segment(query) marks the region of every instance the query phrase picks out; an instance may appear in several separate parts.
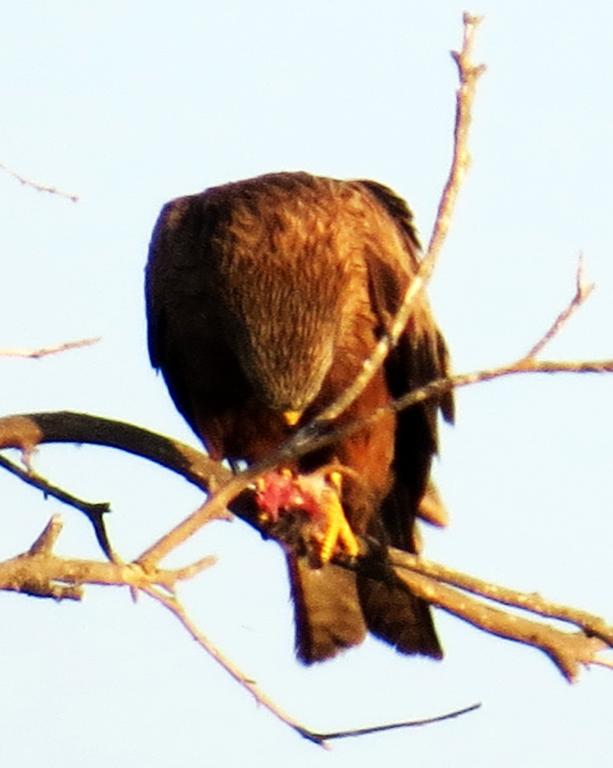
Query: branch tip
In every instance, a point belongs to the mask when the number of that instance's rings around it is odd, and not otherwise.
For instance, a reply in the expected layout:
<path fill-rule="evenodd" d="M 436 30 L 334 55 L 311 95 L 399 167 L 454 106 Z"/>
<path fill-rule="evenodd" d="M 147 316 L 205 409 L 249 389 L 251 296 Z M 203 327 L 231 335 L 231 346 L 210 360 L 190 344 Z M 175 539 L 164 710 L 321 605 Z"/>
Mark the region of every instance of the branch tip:
<path fill-rule="evenodd" d="M 63 522 L 60 516 L 56 514 L 52 516 L 41 533 L 37 538 L 28 551 L 28 554 L 32 556 L 47 554 L 51 553 L 56 542 L 63 528 Z"/>

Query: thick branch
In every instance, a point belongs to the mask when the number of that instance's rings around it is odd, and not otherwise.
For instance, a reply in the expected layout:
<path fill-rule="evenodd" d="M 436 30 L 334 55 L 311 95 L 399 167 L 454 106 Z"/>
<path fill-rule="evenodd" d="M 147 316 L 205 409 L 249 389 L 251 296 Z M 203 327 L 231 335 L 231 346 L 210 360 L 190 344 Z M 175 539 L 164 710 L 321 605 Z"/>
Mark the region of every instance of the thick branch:
<path fill-rule="evenodd" d="M 232 473 L 218 462 L 211 460 L 203 453 L 184 443 L 127 423 L 86 414 L 66 411 L 8 416 L 0 419 L 0 448 L 17 448 L 27 457 L 31 455 L 38 445 L 49 443 L 84 443 L 115 448 L 152 461 L 180 475 L 193 484 L 206 491 L 222 485 L 232 477 Z"/>
<path fill-rule="evenodd" d="M 437 564 L 428 562 L 398 550 L 390 550 L 390 562 L 398 579 L 414 594 L 491 634 L 538 648 L 548 655 L 564 676 L 571 682 L 577 679 L 581 666 L 598 663 L 597 654 L 607 647 L 613 647 L 613 626 L 607 625 L 603 619 L 569 607 L 549 602 L 535 594 L 525 594 L 485 582 Z M 448 583 L 502 604 L 518 607 L 527 612 L 560 620 L 573 625 L 582 631 L 567 632 L 552 626 L 495 608 L 447 585 Z"/>
<path fill-rule="evenodd" d="M 577 678 L 581 665 L 599 664 L 610 665 L 610 661 L 597 657 L 604 648 L 613 646 L 613 628 L 602 619 L 586 612 L 546 601 L 539 595 L 522 593 L 498 586 L 396 549 L 390 548 L 383 557 L 381 548 L 362 539 L 360 558 L 351 561 L 337 556 L 337 563 L 367 574 L 372 578 L 389 580 L 391 573 L 413 594 L 489 633 L 535 647 L 545 652 L 570 682 Z M 189 619 L 174 593 L 178 582 L 193 577 L 215 561 L 208 557 L 184 568 L 172 570 L 160 569 L 151 564 L 89 561 L 56 557 L 51 550 L 61 530 L 60 518 L 54 517 L 27 552 L 0 564 L 0 589 L 25 593 L 39 597 L 77 600 L 82 598 L 82 584 L 127 586 L 143 590 L 166 606 L 209 653 L 278 717 L 309 739 L 311 732 L 292 720 L 271 702 L 214 647 Z M 546 624 L 502 611 L 485 602 L 469 597 L 466 592 L 534 614 L 556 619 L 579 628 L 580 632 L 568 632 Z"/>
<path fill-rule="evenodd" d="M 192 577 L 214 563 L 216 558 L 206 557 L 186 568 L 178 569 L 145 569 L 134 563 L 105 562 L 59 557 L 53 553 L 53 546 L 62 528 L 60 517 L 54 516 L 28 551 L 0 563 L 0 590 L 20 592 L 39 597 L 80 600 L 83 595 L 82 586 L 87 584 L 125 586 L 141 589 L 154 586 L 173 591 L 178 582 Z"/>
<path fill-rule="evenodd" d="M 28 457 L 38 444 L 56 442 L 87 443 L 114 447 L 153 461 L 182 476 L 205 491 L 214 491 L 214 497 L 178 525 L 144 554 L 147 563 L 158 562 L 162 557 L 185 541 L 211 519 L 221 514 L 230 503 L 259 476 L 267 470 L 323 447 L 357 431 L 365 425 L 380 418 L 390 409 L 399 411 L 433 397 L 438 397 L 452 389 L 511 375 L 535 373 L 613 373 L 613 360 L 589 361 L 540 361 L 524 358 L 512 364 L 436 380 L 376 410 L 368 416 L 322 433 L 308 428 L 299 431 L 267 459 L 234 476 L 228 469 L 187 445 L 130 424 L 72 412 L 38 413 L 0 418 L 0 448 L 18 448 Z"/>
<path fill-rule="evenodd" d="M 405 569 L 428 576 L 439 581 L 502 604 L 524 610 L 539 615 L 575 625 L 588 635 L 601 638 L 604 642 L 613 647 L 613 628 L 602 619 L 586 612 L 546 600 L 535 592 L 525 593 L 490 583 L 403 551 L 391 548 L 388 550 L 389 564 L 395 568 L 399 574 Z"/>

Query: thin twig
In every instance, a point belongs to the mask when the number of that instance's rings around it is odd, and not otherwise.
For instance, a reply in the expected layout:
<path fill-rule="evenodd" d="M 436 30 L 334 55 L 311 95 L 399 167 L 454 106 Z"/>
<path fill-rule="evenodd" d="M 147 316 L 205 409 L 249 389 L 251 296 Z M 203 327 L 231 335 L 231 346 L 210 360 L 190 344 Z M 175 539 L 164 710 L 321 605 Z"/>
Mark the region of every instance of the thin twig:
<path fill-rule="evenodd" d="M 455 718 L 474 711 L 482 707 L 481 703 L 477 703 L 472 705 L 440 715 L 428 718 L 387 724 L 327 733 L 316 733 L 314 735 L 326 741 L 350 737 L 366 735 L 393 730 L 427 725 Z"/>
<path fill-rule="evenodd" d="M 595 287 L 595 283 L 589 283 L 585 281 L 583 256 L 581 253 L 579 256 L 576 274 L 576 288 L 575 293 L 568 305 L 559 313 L 550 327 L 536 344 L 526 353 L 525 358 L 528 359 L 536 357 L 549 342 L 555 337 L 570 318 L 585 302 L 588 299 Z"/>
<path fill-rule="evenodd" d="M 60 353 L 73 349 L 92 345 L 100 341 L 101 337 L 95 337 L 78 340 L 65 342 L 55 345 L 40 348 L 30 349 L 26 348 L 0 349 L 0 357 L 15 357 L 37 359 L 42 357 Z"/>
<path fill-rule="evenodd" d="M 87 516 L 93 527 L 96 538 L 102 549 L 110 560 L 115 559 L 104 522 L 104 515 L 110 511 L 110 504 L 106 502 L 89 502 L 79 498 L 65 490 L 54 485 L 31 469 L 25 470 L 0 454 L 0 466 L 21 479 L 25 483 L 42 491 L 45 497 L 52 497 L 59 501 L 80 511 Z"/>
<path fill-rule="evenodd" d="M 609 669 L 613 669 L 613 659 L 609 659 L 600 657 L 593 660 L 591 665 L 600 666 Z"/>
<path fill-rule="evenodd" d="M 267 469 L 269 464 L 275 461 L 277 466 L 336 442 L 360 430 L 381 418 L 391 410 L 398 412 L 417 404 L 433 398 L 437 399 L 451 390 L 513 375 L 576 373 L 582 374 L 593 373 L 613 373 L 613 359 L 586 361 L 538 361 L 531 358 L 523 358 L 510 364 L 434 380 L 376 409 L 366 416 L 353 419 L 349 422 L 322 433 L 310 432 L 298 433 L 287 441 L 271 459 L 267 460 L 260 474 Z M 252 482 L 250 473 L 248 482 Z M 242 472 L 235 479 L 242 477 Z"/>
<path fill-rule="evenodd" d="M 253 680 L 245 675 L 193 622 L 176 596 L 170 596 L 149 587 L 142 587 L 144 592 L 167 608 L 179 621 L 191 636 L 225 671 L 254 697 L 256 701 L 282 722 L 291 728 L 304 738 L 325 748 L 328 740 L 364 735 L 384 731 L 430 724 L 453 718 L 475 710 L 482 705 L 477 704 L 430 718 L 327 733 L 318 733 L 311 730 L 289 715 L 262 691 Z"/>
<path fill-rule="evenodd" d="M 321 746 L 326 746 L 322 738 L 305 727 L 285 712 L 257 686 L 255 682 L 249 678 L 214 644 L 199 629 L 190 618 L 180 602 L 176 597 L 167 595 L 150 587 L 145 586 L 140 589 L 161 604 L 175 616 L 195 641 L 235 680 L 244 688 L 252 694 L 257 702 L 282 722 L 287 725 L 306 739 Z"/>
<path fill-rule="evenodd" d="M 136 560 L 142 567 L 147 568 L 158 563 L 181 543 L 206 524 L 215 520 L 227 520 L 232 517 L 226 508 L 236 495 L 230 482 L 221 490 L 216 492 L 210 499 L 199 506 L 197 510 L 182 522 L 155 542 L 139 555 Z"/>
<path fill-rule="evenodd" d="M 379 341 L 371 354 L 364 362 L 360 371 L 350 386 L 315 418 L 315 424 L 332 421 L 345 411 L 363 391 L 382 364 L 388 353 L 397 343 L 406 326 L 416 297 L 425 287 L 433 271 L 449 229 L 461 185 L 469 166 L 468 137 L 472 118 L 471 114 L 478 78 L 485 70 L 484 65 L 473 65 L 471 59 L 476 29 L 482 18 L 463 14 L 464 34 L 461 52 L 451 52 L 457 65 L 460 83 L 456 96 L 456 105 L 453 154 L 448 177 L 439 203 L 437 216 L 427 252 L 406 291 L 400 306 L 387 331 Z"/>
<path fill-rule="evenodd" d="M 457 65 L 460 85 L 456 93 L 456 102 L 453 156 L 449 175 L 441 197 L 426 259 L 431 258 L 433 262 L 438 256 L 448 232 L 455 207 L 459 190 L 471 163 L 471 159 L 468 147 L 468 137 L 472 120 L 472 110 L 478 78 L 487 70 L 485 64 L 473 65 L 472 58 L 476 31 L 483 18 L 466 13 L 463 16 L 463 41 L 461 51 L 452 51 L 451 55 Z"/>
<path fill-rule="evenodd" d="M 65 192 L 53 186 L 44 185 L 27 178 L 19 174 L 4 164 L 0 162 L 0 169 L 4 171 L 23 185 L 27 186 L 37 191 L 51 194 L 63 197 L 73 202 L 78 202 L 79 198 L 77 195 Z"/>

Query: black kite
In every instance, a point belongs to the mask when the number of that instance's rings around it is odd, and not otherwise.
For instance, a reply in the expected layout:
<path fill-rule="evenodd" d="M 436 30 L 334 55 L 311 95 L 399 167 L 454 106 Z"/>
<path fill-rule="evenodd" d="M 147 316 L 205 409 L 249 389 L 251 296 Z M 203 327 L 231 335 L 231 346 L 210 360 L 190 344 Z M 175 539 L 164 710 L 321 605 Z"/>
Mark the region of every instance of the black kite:
<path fill-rule="evenodd" d="M 278 173 L 217 187 L 171 201 L 162 210 L 151 239 L 146 285 L 150 359 L 155 367 L 161 369 L 174 402 L 214 458 L 255 462 L 279 446 L 297 426 L 305 424 L 349 386 L 391 321 L 419 265 L 420 252 L 409 209 L 390 189 L 371 181 L 340 181 L 298 173 Z M 442 656 L 427 603 L 388 583 L 376 582 L 327 561 L 336 548 L 354 552 L 352 531 L 415 552 L 415 517 L 425 514 L 435 492 L 429 480 L 432 457 L 437 451 L 437 410 L 452 420 L 452 396 L 446 395 L 395 414 L 391 411 L 371 425 L 263 478 L 258 487 L 261 506 L 273 515 L 310 497 L 304 508 L 325 497 L 335 503 L 322 504 L 325 520 L 338 508 L 350 526 L 328 536 L 330 524 L 324 521 L 317 563 L 290 551 L 287 556 L 295 606 L 297 655 L 306 663 L 327 659 L 343 648 L 360 643 L 368 630 L 403 652 Z M 415 300 L 410 318 L 397 344 L 364 391 L 338 420 L 341 424 L 363 415 L 418 386 L 449 373 L 446 347 L 423 292 Z"/>

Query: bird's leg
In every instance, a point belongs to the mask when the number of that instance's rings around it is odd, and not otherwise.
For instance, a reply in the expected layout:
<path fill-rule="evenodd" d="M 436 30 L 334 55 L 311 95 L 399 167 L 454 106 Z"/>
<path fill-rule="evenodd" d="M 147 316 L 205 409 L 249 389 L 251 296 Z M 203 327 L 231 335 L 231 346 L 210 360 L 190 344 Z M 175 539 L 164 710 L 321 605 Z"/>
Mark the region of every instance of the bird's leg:
<path fill-rule="evenodd" d="M 338 547 L 351 557 L 355 557 L 359 551 L 359 546 L 346 518 L 340 499 L 342 488 L 342 475 L 338 470 L 334 470 L 325 475 L 326 484 L 321 492 L 319 508 L 322 516 L 325 520 L 325 527 L 316 536 L 319 546 L 317 554 L 319 562 L 323 565 L 331 559 Z"/>

